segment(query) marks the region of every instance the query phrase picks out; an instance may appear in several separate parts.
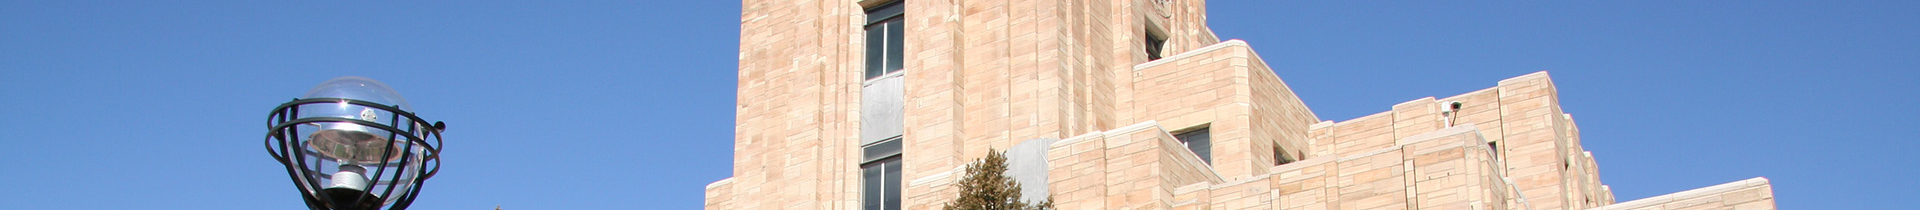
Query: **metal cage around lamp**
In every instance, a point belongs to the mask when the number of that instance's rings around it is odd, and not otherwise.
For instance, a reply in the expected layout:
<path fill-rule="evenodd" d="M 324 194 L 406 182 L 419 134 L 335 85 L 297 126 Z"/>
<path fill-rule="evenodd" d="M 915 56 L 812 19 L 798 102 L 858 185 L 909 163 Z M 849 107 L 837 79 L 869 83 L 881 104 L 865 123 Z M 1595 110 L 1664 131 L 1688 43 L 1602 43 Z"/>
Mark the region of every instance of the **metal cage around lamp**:
<path fill-rule="evenodd" d="M 361 77 L 341 77 L 324 82 L 303 96 L 278 106 L 270 113 L 265 144 L 272 157 L 283 165 L 310 209 L 354 210 L 393 209 L 406 209 L 417 197 L 425 181 L 436 173 L 439 167 L 438 157 L 442 140 L 440 133 L 446 128 L 444 123 L 427 121 L 406 110 L 409 105 L 399 94 L 381 82 Z"/>

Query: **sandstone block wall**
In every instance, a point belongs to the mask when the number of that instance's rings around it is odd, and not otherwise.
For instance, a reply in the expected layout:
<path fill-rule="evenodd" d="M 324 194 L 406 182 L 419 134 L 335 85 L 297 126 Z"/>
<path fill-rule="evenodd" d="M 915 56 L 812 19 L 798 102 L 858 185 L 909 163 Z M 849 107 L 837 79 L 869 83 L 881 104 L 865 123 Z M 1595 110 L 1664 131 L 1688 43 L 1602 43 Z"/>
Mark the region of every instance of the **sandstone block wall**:
<path fill-rule="evenodd" d="M 1482 131 L 1486 145 L 1494 151 L 1492 160 L 1503 172 L 1500 176 L 1513 180 L 1521 195 L 1506 196 L 1512 198 L 1527 197 L 1530 205 L 1542 209 L 1582 209 L 1613 203 L 1611 192 L 1600 181 L 1590 153 L 1579 146 L 1578 130 L 1570 116 L 1560 110 L 1553 84 L 1545 71 L 1502 80 L 1497 87 L 1439 99 L 1428 97 L 1394 105 L 1390 111 L 1339 122 L 1323 122 L 1312 125 L 1307 133 L 1310 139 L 1309 158 L 1342 157 L 1404 144 L 1407 136 L 1420 134 L 1453 125 L 1477 125 Z M 1452 110 L 1451 105 L 1457 102 L 1462 106 L 1457 110 Z M 1509 206 L 1518 201 L 1505 201 Z"/>
<path fill-rule="evenodd" d="M 1170 57 L 1136 66 L 1132 83 L 1136 100 L 1124 102 L 1131 105 L 1139 120 L 1151 120 L 1160 122 L 1177 132 L 1205 128 L 1209 128 L 1212 141 L 1213 168 L 1229 180 L 1237 180 L 1268 173 L 1267 169 L 1275 164 L 1275 155 L 1289 156 L 1296 160 L 1300 159 L 1307 144 L 1306 128 L 1319 120 L 1264 63 L 1244 41 L 1230 40 Z M 1276 154 L 1275 147 L 1284 148 Z"/>
<path fill-rule="evenodd" d="M 904 0 L 905 39 L 905 108 L 903 144 L 904 178 L 924 181 L 906 186 L 909 206 L 929 206 L 940 201 L 933 195 L 948 195 L 939 176 L 994 148 L 1006 149 L 1021 139 L 1056 138 L 1107 130 L 1139 121 L 1120 121 L 1120 102 L 1132 65 L 1145 62 L 1142 43 L 1149 26 L 1170 38 L 1167 55 L 1219 42 L 1205 26 L 1203 2 L 1143 0 L 1101 1 L 928 1 Z M 889 2 L 884 0 L 748 0 L 742 2 L 739 82 L 735 140 L 734 174 L 726 184 L 714 184 L 707 193 L 722 209 L 842 209 L 858 207 L 859 153 L 858 137 L 860 88 L 862 84 L 864 8 Z"/>
<path fill-rule="evenodd" d="M 1338 203 L 1334 202 L 1338 195 L 1337 180 L 1339 169 L 1333 162 L 1336 158 L 1316 158 L 1285 165 L 1277 166 L 1271 170 L 1275 172 L 1270 175 L 1270 183 L 1278 197 L 1277 207 L 1281 209 L 1336 209 Z"/>
<path fill-rule="evenodd" d="M 731 206 L 731 199 L 733 198 L 732 189 L 732 180 L 730 178 L 709 184 L 705 189 L 704 203 L 705 209 L 722 209 Z"/>

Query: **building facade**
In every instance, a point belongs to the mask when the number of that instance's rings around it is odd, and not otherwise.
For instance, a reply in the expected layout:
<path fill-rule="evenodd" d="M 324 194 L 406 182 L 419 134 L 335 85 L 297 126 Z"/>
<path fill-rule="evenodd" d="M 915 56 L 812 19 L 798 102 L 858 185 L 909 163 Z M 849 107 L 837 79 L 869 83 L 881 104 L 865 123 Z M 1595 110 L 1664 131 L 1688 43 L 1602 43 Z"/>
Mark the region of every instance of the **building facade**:
<path fill-rule="evenodd" d="M 964 175 L 965 164 L 994 150 L 1007 151 L 1013 173 L 1033 199 L 1050 198 L 1063 209 L 1774 209 L 1771 188 L 1764 177 L 1618 204 L 1600 178 L 1592 153 L 1584 150 L 1572 116 L 1561 111 L 1554 84 L 1544 71 L 1501 80 L 1489 88 L 1449 97 L 1413 99 L 1367 117 L 1334 120 L 1317 118 L 1245 41 L 1218 39 L 1206 25 L 1204 1 L 1158 0 L 1075 1 L 1063 0 L 960 1 L 944 0 L 750 0 L 743 2 L 733 176 L 706 186 L 707 209 L 934 209 L 957 195 L 951 184 Z"/>

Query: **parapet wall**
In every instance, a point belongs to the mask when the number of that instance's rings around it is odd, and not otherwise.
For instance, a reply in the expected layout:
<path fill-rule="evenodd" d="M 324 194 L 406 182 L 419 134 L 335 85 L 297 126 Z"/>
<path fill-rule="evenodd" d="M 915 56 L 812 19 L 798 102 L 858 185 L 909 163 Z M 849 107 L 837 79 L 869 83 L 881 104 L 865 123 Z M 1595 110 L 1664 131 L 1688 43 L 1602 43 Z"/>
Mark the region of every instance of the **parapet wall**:
<path fill-rule="evenodd" d="M 1482 144 L 1492 149 L 1494 162 L 1502 172 L 1501 176 L 1512 180 L 1519 193 L 1508 197 L 1527 197 L 1532 206 L 1539 209 L 1580 209 L 1612 204 L 1612 194 L 1600 180 L 1591 153 L 1580 146 L 1578 130 L 1570 115 L 1561 111 L 1554 84 L 1545 71 L 1501 80 L 1496 87 L 1439 99 L 1428 97 L 1397 104 L 1389 111 L 1339 122 L 1326 121 L 1312 125 L 1309 130 L 1309 158 L 1345 157 L 1405 144 L 1408 136 L 1421 134 L 1454 125 L 1476 124 L 1484 136 Z M 1509 205 L 1518 204 L 1508 200 Z"/>
<path fill-rule="evenodd" d="M 1108 131 L 1083 135 L 1061 140 L 1054 143 L 1049 151 L 1049 189 L 1057 207 L 1061 209 L 1166 209 L 1172 206 L 1174 187 L 1197 183 L 1215 183 L 1224 181 L 1196 155 L 1185 148 L 1155 122 L 1149 121 Z"/>
<path fill-rule="evenodd" d="M 1268 173 L 1267 169 L 1275 164 L 1276 155 L 1295 160 L 1304 159 L 1303 149 L 1308 147 L 1307 127 L 1319 120 L 1305 105 L 1244 41 L 1230 40 L 1135 66 L 1131 82 L 1132 100 L 1122 102 L 1132 108 L 1123 120 L 1156 121 L 1176 132 L 1209 128 L 1212 141 L 1213 168 L 1228 180 L 1237 180 Z"/>
<path fill-rule="evenodd" d="M 1749 179 L 1669 194 L 1594 208 L 1594 210 L 1654 210 L 1677 209 L 1726 209 L 1749 210 L 1768 210 L 1776 208 L 1770 183 L 1768 179 L 1761 177 Z"/>
<path fill-rule="evenodd" d="M 1481 209 L 1507 209 L 1505 202 L 1511 188 L 1498 178 L 1500 171 L 1478 130 L 1473 125 L 1465 125 L 1410 136 L 1394 146 L 1338 158 L 1319 158 L 1273 167 L 1273 173 L 1235 182 L 1195 183 L 1175 189 L 1174 209 Z"/>

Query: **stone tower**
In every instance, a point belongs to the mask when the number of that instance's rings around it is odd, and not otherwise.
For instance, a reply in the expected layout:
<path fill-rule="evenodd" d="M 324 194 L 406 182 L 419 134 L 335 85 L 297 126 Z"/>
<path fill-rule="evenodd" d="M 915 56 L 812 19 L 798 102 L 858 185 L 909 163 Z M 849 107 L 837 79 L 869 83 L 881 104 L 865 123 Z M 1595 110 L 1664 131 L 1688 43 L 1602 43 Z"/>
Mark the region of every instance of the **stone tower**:
<path fill-rule="evenodd" d="M 1600 182 L 1592 153 L 1584 150 L 1571 115 L 1561 112 L 1552 80 L 1543 72 L 1498 81 L 1494 87 L 1443 98 L 1421 98 L 1393 105 L 1386 112 L 1338 122 L 1317 118 L 1245 41 L 1218 39 L 1207 26 L 1204 1 L 1146 0 L 1088 1 L 1036 0 L 986 1 L 946 0 L 750 0 L 743 2 L 733 176 L 710 184 L 705 190 L 708 209 L 933 209 L 957 194 L 950 184 L 960 177 L 965 164 L 992 149 L 1007 150 L 1016 177 L 1034 193 L 1052 197 L 1061 209 L 1585 209 L 1613 205 L 1612 192 Z M 1771 185 L 1760 178 L 1628 203 L 1640 206 L 1772 209 Z"/>

